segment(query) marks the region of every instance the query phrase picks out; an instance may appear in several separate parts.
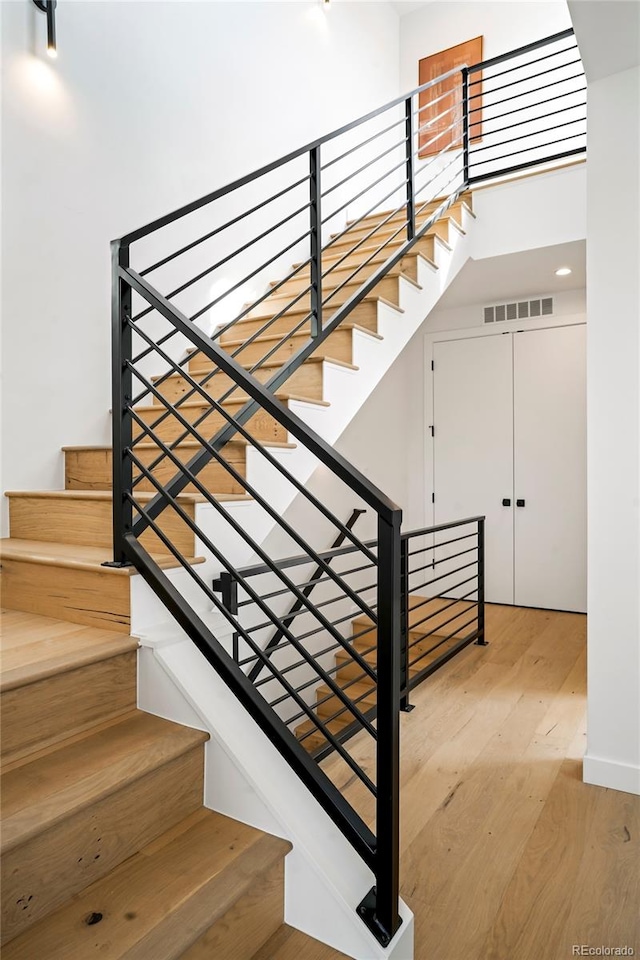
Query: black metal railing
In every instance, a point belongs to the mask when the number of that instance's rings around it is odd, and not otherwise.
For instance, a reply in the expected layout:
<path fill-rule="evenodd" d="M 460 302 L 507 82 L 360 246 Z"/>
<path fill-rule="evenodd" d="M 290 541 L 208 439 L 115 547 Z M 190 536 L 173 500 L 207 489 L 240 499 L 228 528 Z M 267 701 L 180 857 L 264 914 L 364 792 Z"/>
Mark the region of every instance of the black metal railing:
<path fill-rule="evenodd" d="M 409 705 L 409 691 L 436 671 L 472 642 L 485 646 L 485 571 L 484 516 L 453 521 L 402 534 L 402 708 L 407 709 Z"/>
<path fill-rule="evenodd" d="M 568 30 L 472 66 L 464 71 L 464 81 L 468 88 L 466 113 L 468 126 L 468 157 L 466 182 L 472 184 L 537 167 L 566 161 L 586 151 L 586 82 L 579 52 L 572 29 Z"/>
<path fill-rule="evenodd" d="M 133 564 L 369 866 L 374 883 L 358 911 L 382 944 L 388 943 L 398 928 L 399 700 L 407 698 L 414 664 L 411 640 L 411 628 L 402 640 L 402 584 L 413 590 L 406 543 L 400 536 L 401 510 L 288 408 L 278 394 L 284 386 L 302 394 L 303 363 L 312 357 L 332 357 L 332 335 L 384 278 L 400 276 L 403 259 L 474 181 L 504 173 L 505 144 L 489 138 L 504 131 L 489 126 L 498 116 L 484 99 L 498 59 L 450 72 L 346 126 L 113 242 L 113 518 L 114 564 Z M 349 801 L 305 750 L 316 733 L 362 787 L 361 809 Z M 523 110 L 511 160 L 523 155 L 525 133 L 536 148 L 524 163 L 555 163 L 582 148 L 543 150 L 539 120 Z M 336 682 L 335 651 L 350 659 L 366 680 L 368 692 Z M 350 728 L 374 744 L 374 767 L 364 764 L 340 722 L 347 710 Z M 569 31 L 499 59 L 530 64 L 530 54 L 568 39 Z M 361 537 L 338 518 L 355 501 L 367 527 Z M 445 650 L 447 640 L 430 650 L 436 659 L 474 636 L 471 628 Z M 304 450 L 304 476 L 286 458 L 292 444 Z M 271 586 L 243 573 L 248 564 L 264 567 Z M 353 640 L 352 619 L 361 618 L 365 653 Z M 181 568 L 186 586 L 179 590 L 165 566 Z M 478 578 L 476 640 L 483 636 Z M 309 723 L 297 740 L 290 728 Z M 341 545 L 328 554 L 325 546 L 341 538 Z M 300 564 L 283 563 L 283 558 L 302 556 Z M 439 602 L 446 595 L 433 576 Z M 430 564 L 442 562 L 436 549 Z"/>
<path fill-rule="evenodd" d="M 318 761 L 344 747 L 344 743 L 363 729 L 355 707 L 371 722 L 377 717 L 376 686 L 369 668 L 376 666 L 377 638 L 374 620 L 351 605 L 332 621 L 333 626 L 349 624 L 351 635 L 339 641 L 323 636 L 323 644 L 314 652 L 314 660 L 321 665 L 321 673 L 297 652 L 285 633 L 297 617 L 306 615 L 299 599 L 282 616 L 258 655 L 235 639 L 233 658 L 258 689 L 264 688 L 265 698 Z M 484 555 L 484 517 L 475 517 L 401 533 L 401 646 L 400 667 L 401 709 L 409 710 L 409 692 L 473 642 L 485 646 Z M 271 626 L 255 616 L 256 601 L 242 587 L 254 581 L 253 592 L 266 601 L 289 594 L 281 586 L 272 565 L 260 564 L 239 569 L 235 578 L 227 573 L 212 585 L 227 608 L 253 633 Z M 325 564 L 339 568 L 341 578 L 351 578 L 359 597 L 372 593 L 376 583 L 369 583 L 374 562 L 356 555 L 360 552 L 352 543 L 342 547 L 345 537 L 341 533 L 331 549 L 320 555 Z M 316 608 L 328 610 L 337 602 L 331 579 L 318 564 L 309 575 L 309 555 L 301 554 L 274 562 L 278 571 L 298 568 L 297 586 L 307 598 L 318 589 L 322 594 Z M 313 716 L 297 705 L 296 700 L 273 681 L 274 674 L 287 677 L 292 689 L 312 706 Z M 377 540 L 366 540 L 363 547 L 375 554 Z M 354 510 L 346 525 L 350 527 L 361 511 Z M 303 637 L 322 633 L 318 628 Z M 271 661 L 266 670 L 265 658 Z"/>

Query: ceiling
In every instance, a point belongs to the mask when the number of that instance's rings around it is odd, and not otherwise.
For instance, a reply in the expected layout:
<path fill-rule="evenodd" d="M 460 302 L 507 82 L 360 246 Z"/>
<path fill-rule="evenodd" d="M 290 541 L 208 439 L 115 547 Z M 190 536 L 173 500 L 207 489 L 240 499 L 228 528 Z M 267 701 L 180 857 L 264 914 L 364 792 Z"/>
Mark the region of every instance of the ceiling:
<path fill-rule="evenodd" d="M 566 290 L 580 289 L 586 286 L 586 242 L 583 240 L 480 260 L 469 260 L 438 302 L 438 310 L 483 303 L 505 302 L 525 296 L 550 295 Z M 566 277 L 555 277 L 555 270 L 561 266 L 569 266 L 573 273 Z"/>
<path fill-rule="evenodd" d="M 422 8 L 427 5 L 428 0 L 422 0 L 422 2 L 414 2 L 414 0 L 392 0 L 392 4 L 395 8 L 401 17 Z"/>

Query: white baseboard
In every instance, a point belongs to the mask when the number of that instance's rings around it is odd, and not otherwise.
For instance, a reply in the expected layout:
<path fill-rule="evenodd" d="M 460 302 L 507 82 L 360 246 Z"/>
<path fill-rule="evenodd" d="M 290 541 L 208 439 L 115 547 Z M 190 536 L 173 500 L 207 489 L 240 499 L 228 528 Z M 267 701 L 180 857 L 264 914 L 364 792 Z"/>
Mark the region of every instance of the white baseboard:
<path fill-rule="evenodd" d="M 583 782 L 633 794 L 640 795 L 640 767 L 592 756 L 587 753 L 584 758 L 583 765 Z"/>

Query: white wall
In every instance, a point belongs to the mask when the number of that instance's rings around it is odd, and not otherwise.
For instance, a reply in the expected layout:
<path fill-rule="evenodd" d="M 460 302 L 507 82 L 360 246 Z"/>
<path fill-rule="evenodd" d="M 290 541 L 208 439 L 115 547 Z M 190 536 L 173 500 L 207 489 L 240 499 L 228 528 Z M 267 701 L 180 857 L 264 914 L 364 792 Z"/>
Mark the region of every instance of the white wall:
<path fill-rule="evenodd" d="M 337 3 L 326 10 L 319 2 L 246 3 L 66 2 L 57 9 L 59 59 L 52 63 L 44 55 L 45 19 L 32 3 L 2 2 L 3 112 L 3 297 L 4 489 L 56 488 L 62 486 L 62 444 L 108 443 L 110 397 L 109 240 L 272 160 L 398 95 L 399 23 L 395 9 L 388 3 Z"/>
<path fill-rule="evenodd" d="M 640 794 L 640 340 L 638 264 L 640 260 L 640 69 L 636 67 L 589 84 L 588 234 L 587 253 L 588 360 L 589 612 L 588 647 L 588 728 L 584 775 L 586 781 Z M 624 199 L 619 216 L 611 212 L 612 189 L 617 189 Z M 611 180 L 611 155 L 616 157 L 616 188 Z"/>

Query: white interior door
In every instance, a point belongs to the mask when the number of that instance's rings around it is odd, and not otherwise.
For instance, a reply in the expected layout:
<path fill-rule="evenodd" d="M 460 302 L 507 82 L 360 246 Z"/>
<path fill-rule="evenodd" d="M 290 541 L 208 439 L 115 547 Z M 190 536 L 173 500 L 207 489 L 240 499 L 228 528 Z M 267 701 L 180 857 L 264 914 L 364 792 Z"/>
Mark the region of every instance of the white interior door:
<path fill-rule="evenodd" d="M 585 326 L 568 326 L 559 328 L 528 331 L 514 334 L 514 411 L 515 576 L 514 602 L 519 605 L 576 611 L 586 611 L 586 355 Z"/>
<path fill-rule="evenodd" d="M 485 540 L 486 573 L 485 596 L 488 602 L 513 603 L 513 506 L 502 506 L 503 498 L 513 502 L 513 416 L 512 335 L 498 335 L 434 343 L 434 458 L 435 524 L 475 515 L 486 515 Z"/>

